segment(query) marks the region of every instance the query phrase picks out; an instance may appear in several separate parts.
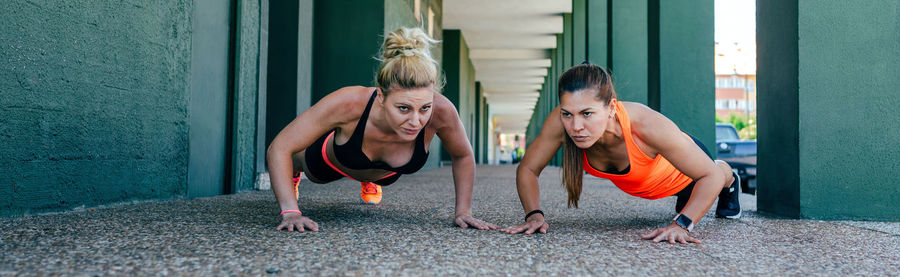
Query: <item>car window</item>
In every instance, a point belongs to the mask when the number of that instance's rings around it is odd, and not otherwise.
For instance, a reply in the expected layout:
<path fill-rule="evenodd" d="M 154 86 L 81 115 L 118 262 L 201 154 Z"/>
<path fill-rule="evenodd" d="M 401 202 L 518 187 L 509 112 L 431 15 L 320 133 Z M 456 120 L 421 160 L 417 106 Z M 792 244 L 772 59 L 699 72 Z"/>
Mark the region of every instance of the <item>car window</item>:
<path fill-rule="evenodd" d="M 727 126 L 717 126 L 716 129 L 716 140 L 739 140 L 739 139 L 736 133 L 732 129 Z"/>

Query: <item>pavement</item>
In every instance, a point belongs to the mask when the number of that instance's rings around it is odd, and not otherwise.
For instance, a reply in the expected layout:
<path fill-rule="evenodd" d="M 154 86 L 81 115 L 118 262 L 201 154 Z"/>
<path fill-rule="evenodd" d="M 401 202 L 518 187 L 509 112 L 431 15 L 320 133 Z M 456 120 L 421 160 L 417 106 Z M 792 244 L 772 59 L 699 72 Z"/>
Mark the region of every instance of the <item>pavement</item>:
<path fill-rule="evenodd" d="M 384 201 L 378 205 L 364 205 L 359 199 L 359 183 L 343 180 L 328 184 L 301 183 L 301 206 L 303 213 L 319 223 L 320 232 L 276 232 L 279 209 L 270 190 L 206 198 L 115 205 L 68 212 L 0 219 L 0 275 L 366 275 L 776 275 L 900 275 L 900 222 L 823 221 L 784 219 L 763 216 L 756 212 L 754 196 L 744 194 L 741 199 L 745 212 L 741 220 L 715 219 L 711 211 L 693 230 L 703 244 L 675 245 L 640 240 L 640 234 L 668 224 L 674 215 L 674 197 L 651 201 L 626 195 L 607 181 L 587 176 L 579 209 L 567 208 L 558 168 L 547 168 L 541 178 L 541 202 L 551 228 L 547 234 L 527 236 L 454 227 L 454 204 L 452 176 L 448 166 L 402 177 L 397 183 L 384 188 Z M 524 214 L 516 194 L 514 166 L 478 166 L 473 209 L 476 217 L 503 226 L 520 223 Z"/>

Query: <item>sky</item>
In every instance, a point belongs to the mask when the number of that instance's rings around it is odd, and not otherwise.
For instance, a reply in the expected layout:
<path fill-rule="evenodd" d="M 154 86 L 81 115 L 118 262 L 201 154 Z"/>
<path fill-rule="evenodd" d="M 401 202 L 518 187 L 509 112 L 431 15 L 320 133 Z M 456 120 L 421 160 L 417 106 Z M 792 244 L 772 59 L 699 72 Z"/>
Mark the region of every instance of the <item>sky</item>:
<path fill-rule="evenodd" d="M 721 44 L 726 43 L 755 44 L 755 21 L 756 11 L 755 0 L 715 0 L 715 41 Z"/>

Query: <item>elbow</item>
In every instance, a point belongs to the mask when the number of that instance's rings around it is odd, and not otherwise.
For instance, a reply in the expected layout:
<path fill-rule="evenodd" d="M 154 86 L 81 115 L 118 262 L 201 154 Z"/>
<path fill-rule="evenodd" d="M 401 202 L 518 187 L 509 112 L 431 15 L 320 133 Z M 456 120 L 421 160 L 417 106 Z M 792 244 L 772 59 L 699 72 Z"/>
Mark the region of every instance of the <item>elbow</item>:
<path fill-rule="evenodd" d="M 474 152 L 469 149 L 469 151 L 467 151 L 461 155 L 452 155 L 452 159 L 455 161 L 460 161 L 470 159 L 473 161 L 475 160 L 474 156 Z"/>
<path fill-rule="evenodd" d="M 268 164 L 271 164 L 275 159 L 281 151 L 276 143 L 271 143 L 267 149 L 266 154 L 266 160 Z"/>
<path fill-rule="evenodd" d="M 520 162 L 517 166 L 516 171 L 517 178 L 519 177 L 523 177 L 527 175 L 537 176 L 537 173 L 533 170 L 524 164 L 525 163 Z"/>

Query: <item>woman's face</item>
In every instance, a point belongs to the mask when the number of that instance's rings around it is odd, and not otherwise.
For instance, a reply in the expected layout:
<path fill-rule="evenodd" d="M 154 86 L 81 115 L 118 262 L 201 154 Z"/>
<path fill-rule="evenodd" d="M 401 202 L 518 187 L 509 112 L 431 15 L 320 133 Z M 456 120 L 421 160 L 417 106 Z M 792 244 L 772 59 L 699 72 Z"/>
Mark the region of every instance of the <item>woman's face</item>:
<path fill-rule="evenodd" d="M 560 107 L 561 119 L 567 134 L 579 148 L 585 149 L 589 148 L 597 142 L 603 135 L 609 123 L 613 118 L 615 100 L 611 100 L 609 105 L 595 98 L 595 92 L 588 90 L 580 90 L 573 93 L 565 92 L 560 97 Z"/>
<path fill-rule="evenodd" d="M 434 97 L 434 93 L 431 87 L 407 89 L 395 89 L 390 91 L 383 99 L 382 103 L 385 113 L 387 122 L 398 135 L 405 140 L 414 140 L 418 134 L 429 120 L 432 114 L 432 108 Z"/>

